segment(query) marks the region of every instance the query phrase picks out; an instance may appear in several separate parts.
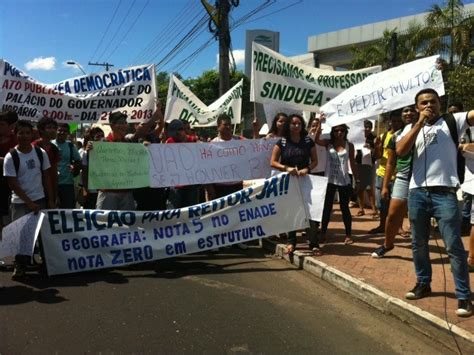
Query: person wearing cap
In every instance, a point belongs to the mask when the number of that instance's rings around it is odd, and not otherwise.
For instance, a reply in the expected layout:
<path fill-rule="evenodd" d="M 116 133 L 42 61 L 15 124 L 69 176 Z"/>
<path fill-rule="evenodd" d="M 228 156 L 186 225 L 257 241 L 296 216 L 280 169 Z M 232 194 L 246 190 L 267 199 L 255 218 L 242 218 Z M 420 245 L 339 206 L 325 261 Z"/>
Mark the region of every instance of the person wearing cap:
<path fill-rule="evenodd" d="M 169 199 L 168 197 L 170 203 L 173 208 L 181 208 L 191 206 L 197 204 L 199 201 L 199 185 L 188 185 L 184 186 L 177 186 L 170 188 Z M 168 137 L 166 141 L 167 144 L 174 143 L 195 143 L 195 138 L 186 133 L 186 123 L 178 119 L 174 119 L 168 124 L 167 133 Z"/>
<path fill-rule="evenodd" d="M 147 134 L 152 126 L 158 121 L 162 119 L 161 105 L 158 99 L 155 112 L 149 121 L 139 124 L 134 133 L 127 134 L 128 128 L 127 115 L 122 112 L 118 111 L 111 113 L 109 117 L 109 122 L 111 130 L 110 134 L 105 139 L 106 142 L 114 143 L 115 142 L 126 142 L 131 143 L 138 142 L 139 139 Z M 135 210 L 136 207 L 132 189 L 105 189 L 98 192 L 96 208 L 104 210 Z M 85 150 L 89 150 L 93 149 L 93 142 L 89 142 Z"/>

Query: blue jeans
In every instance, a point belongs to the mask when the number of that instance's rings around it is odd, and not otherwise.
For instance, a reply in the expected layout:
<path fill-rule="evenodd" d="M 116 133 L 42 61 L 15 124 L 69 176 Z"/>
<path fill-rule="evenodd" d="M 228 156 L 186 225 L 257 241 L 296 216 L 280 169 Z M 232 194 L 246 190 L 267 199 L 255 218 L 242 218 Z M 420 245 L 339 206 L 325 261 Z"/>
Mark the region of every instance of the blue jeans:
<path fill-rule="evenodd" d="M 457 299 L 470 299 L 471 295 L 466 254 L 460 235 L 460 213 L 455 192 L 441 191 L 435 188 L 417 188 L 410 190 L 408 202 L 409 217 L 413 239 L 412 242 L 412 250 L 417 282 L 423 284 L 430 284 L 432 277 L 432 271 L 429 253 L 430 218 L 434 217 L 438 223 L 441 236 L 445 244 L 446 250 L 450 258 L 451 268 L 455 284 L 455 291 Z"/>
<path fill-rule="evenodd" d="M 462 216 L 463 223 L 465 223 L 469 224 L 471 217 L 472 195 L 466 192 L 463 192 L 462 195 L 463 199 Z"/>

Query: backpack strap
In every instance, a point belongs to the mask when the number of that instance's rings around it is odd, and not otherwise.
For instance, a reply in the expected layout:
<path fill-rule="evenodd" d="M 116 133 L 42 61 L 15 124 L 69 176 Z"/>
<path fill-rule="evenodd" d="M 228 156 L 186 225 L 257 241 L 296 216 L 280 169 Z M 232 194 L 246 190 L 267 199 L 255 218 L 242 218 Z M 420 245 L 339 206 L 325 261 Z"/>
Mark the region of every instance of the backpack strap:
<path fill-rule="evenodd" d="M 457 149 L 457 148 L 459 144 L 459 140 L 456 123 L 454 116 L 450 113 L 444 113 L 442 116 L 446 123 L 450 132 L 451 137 Z"/>
<path fill-rule="evenodd" d="M 69 140 L 68 142 L 69 149 L 70 159 L 70 164 L 73 164 L 74 163 L 73 158 L 73 147 L 71 142 Z"/>
<path fill-rule="evenodd" d="M 18 175 L 19 167 L 20 163 L 18 151 L 14 148 L 13 147 L 10 151 L 14 165 L 17 176 Z"/>

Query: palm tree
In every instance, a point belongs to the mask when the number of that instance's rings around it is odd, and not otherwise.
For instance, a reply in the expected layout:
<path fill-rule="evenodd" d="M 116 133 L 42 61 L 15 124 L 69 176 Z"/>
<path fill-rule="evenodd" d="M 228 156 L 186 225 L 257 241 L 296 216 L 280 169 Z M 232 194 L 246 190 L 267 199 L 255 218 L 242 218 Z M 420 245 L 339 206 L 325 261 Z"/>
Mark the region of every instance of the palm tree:
<path fill-rule="evenodd" d="M 446 0 L 446 7 L 441 7 L 437 4 L 432 5 L 430 11 L 425 20 L 427 29 L 431 35 L 430 46 L 439 52 L 444 49 L 441 43 L 444 37 L 450 37 L 448 46 L 450 59 L 449 63 L 453 65 L 456 56 L 459 64 L 467 64 L 471 47 L 471 34 L 474 30 L 474 16 L 469 16 L 464 9 L 462 1 L 458 0 Z"/>

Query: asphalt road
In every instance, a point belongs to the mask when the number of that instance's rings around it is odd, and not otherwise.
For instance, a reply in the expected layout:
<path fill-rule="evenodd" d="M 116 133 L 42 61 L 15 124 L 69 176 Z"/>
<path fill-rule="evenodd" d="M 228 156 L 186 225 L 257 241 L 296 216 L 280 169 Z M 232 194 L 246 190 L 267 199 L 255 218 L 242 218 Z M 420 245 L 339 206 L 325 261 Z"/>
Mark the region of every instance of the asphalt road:
<path fill-rule="evenodd" d="M 230 247 L 216 254 L 200 254 L 126 268 L 46 278 L 34 273 L 22 283 L 10 281 L 10 273 L 0 272 L 0 317 L 0 354 L 103 353 L 266 353 L 271 354 L 302 353 L 385 353 L 449 353 L 447 349 L 420 334 L 394 318 L 384 315 L 324 282 L 257 248 L 245 252 Z"/>

